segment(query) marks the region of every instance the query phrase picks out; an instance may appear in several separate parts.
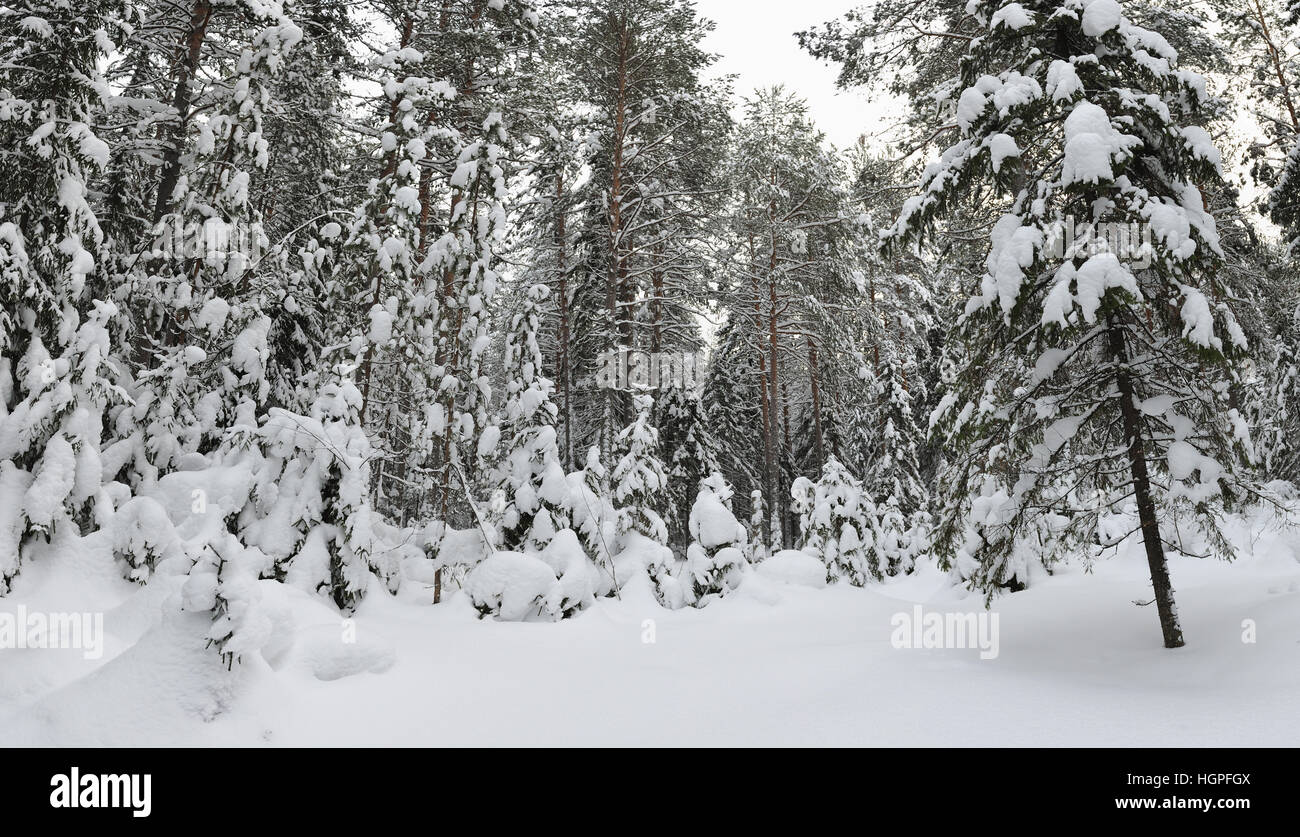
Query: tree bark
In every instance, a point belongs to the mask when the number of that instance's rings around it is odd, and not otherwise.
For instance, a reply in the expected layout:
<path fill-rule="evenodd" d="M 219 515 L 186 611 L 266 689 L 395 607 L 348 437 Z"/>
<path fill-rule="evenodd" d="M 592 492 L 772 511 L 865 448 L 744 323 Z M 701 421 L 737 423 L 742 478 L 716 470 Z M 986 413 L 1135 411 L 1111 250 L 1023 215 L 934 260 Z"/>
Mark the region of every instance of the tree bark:
<path fill-rule="evenodd" d="M 819 382 L 818 357 L 816 343 L 813 339 L 808 338 L 808 347 L 809 366 L 812 406 L 814 417 L 815 449 L 817 457 L 817 464 L 819 471 L 825 462 L 824 443 Z"/>
<path fill-rule="evenodd" d="M 563 433 L 561 452 L 566 471 L 573 470 L 576 465 L 573 438 L 573 418 L 571 394 L 572 386 L 572 371 L 570 367 L 570 318 L 568 293 L 568 278 L 566 260 L 566 245 L 567 237 L 564 198 L 563 161 L 558 159 L 555 179 L 554 230 L 557 266 L 557 365 L 562 429 Z"/>
<path fill-rule="evenodd" d="M 164 154 L 161 174 L 155 197 L 154 223 L 158 222 L 171 208 L 172 196 L 179 180 L 180 170 L 180 159 L 188 124 L 191 101 L 190 85 L 198 69 L 207 28 L 213 12 L 211 0 L 195 0 L 181 53 L 178 57 L 177 78 L 172 106 L 176 113 L 176 121 L 170 132 Z"/>
<path fill-rule="evenodd" d="M 1173 590 L 1153 499 L 1143 436 L 1144 431 L 1142 415 L 1135 401 L 1136 394 L 1132 375 L 1128 367 L 1128 353 L 1123 331 L 1112 316 L 1108 317 L 1107 333 L 1109 348 L 1117 367 L 1117 383 L 1123 427 L 1126 439 L 1127 453 L 1142 534 L 1153 586 L 1165 647 L 1174 648 L 1184 646 L 1184 640 L 1173 596 Z"/>

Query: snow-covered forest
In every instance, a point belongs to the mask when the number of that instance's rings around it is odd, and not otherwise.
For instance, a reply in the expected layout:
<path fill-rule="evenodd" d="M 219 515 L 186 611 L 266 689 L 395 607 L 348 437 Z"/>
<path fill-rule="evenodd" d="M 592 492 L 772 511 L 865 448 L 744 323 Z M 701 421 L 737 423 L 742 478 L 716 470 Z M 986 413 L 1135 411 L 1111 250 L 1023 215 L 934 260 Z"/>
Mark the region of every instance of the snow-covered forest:
<path fill-rule="evenodd" d="M 636 723 L 662 692 L 683 688 L 697 700 L 666 740 L 921 743 L 960 726 L 976 740 L 1003 741 L 962 706 L 961 689 L 995 703 L 1043 676 L 1081 707 L 1114 682 L 1184 683 L 1186 711 L 1204 714 L 1234 676 L 1244 704 L 1300 742 L 1292 701 L 1300 689 L 1300 296 L 1300 9 L 1280 0 L 872 0 L 788 38 L 837 71 L 846 107 L 863 106 L 861 140 L 833 146 L 794 85 L 741 89 L 705 44 L 715 25 L 688 0 L 0 0 L 0 661 L 0 738 L 29 743 L 300 743 L 400 741 L 408 732 L 427 742 L 662 741 Z M 914 607 L 1004 617 L 1001 659 L 982 660 L 949 644 L 889 644 Z M 54 628 L 58 613 L 101 618 L 100 655 L 76 653 Z M 551 696 L 548 735 L 503 697 L 523 682 Z M 822 722 L 776 733 L 775 704 L 805 704 Z M 760 655 L 809 684 L 803 693 L 744 663 Z M 1070 649 L 1086 687 L 1060 686 Z M 1233 743 L 1232 728 L 1208 726 L 1203 740 Z M 893 730 L 866 722 L 905 705 Z M 1109 730 L 1104 699 L 1092 730 Z"/>

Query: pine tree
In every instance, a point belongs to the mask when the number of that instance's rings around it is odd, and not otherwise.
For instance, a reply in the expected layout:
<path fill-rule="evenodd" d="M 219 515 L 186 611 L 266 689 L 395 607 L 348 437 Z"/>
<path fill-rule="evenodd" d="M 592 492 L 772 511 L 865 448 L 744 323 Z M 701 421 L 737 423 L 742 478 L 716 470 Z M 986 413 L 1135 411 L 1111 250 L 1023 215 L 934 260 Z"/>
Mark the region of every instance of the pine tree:
<path fill-rule="evenodd" d="M 758 92 L 746 102 L 746 119 L 736 132 L 729 178 L 735 193 L 730 234 L 734 249 L 734 279 L 727 292 L 731 323 L 747 332 L 743 339 L 757 356 L 761 488 L 779 531 L 778 542 L 788 547 L 794 536 L 789 499 L 789 481 L 793 467 L 792 420 L 806 391 L 810 401 L 820 394 L 822 364 L 812 362 L 809 349 L 820 344 L 825 358 L 833 357 L 842 344 L 823 327 L 834 321 L 816 300 L 835 298 L 837 316 L 848 318 L 859 308 L 851 290 L 860 258 L 858 237 L 846 195 L 841 161 L 823 145 L 823 137 L 808 120 L 806 103 L 779 87 Z M 813 416 L 821 414 L 821 403 L 813 405 Z"/>
<path fill-rule="evenodd" d="M 691 351 L 698 347 L 698 326 L 691 313 L 700 301 L 700 277 L 707 273 L 707 245 L 704 232 L 714 223 L 722 193 L 716 182 L 728 124 L 724 87 L 703 82 L 702 76 L 714 59 L 700 45 L 713 26 L 686 0 L 580 0 L 572 5 L 576 18 L 569 49 L 564 53 L 582 104 L 590 112 L 589 177 L 576 199 L 584 208 L 576 219 L 576 240 L 584 255 L 573 263 L 573 309 L 576 340 L 571 348 L 574 367 L 590 369 L 619 352 Z M 634 420 L 633 391 L 592 381 L 584 387 L 574 411 L 586 438 L 593 438 L 607 454 L 619 429 Z"/>
<path fill-rule="evenodd" d="M 980 3 L 971 7 L 987 34 L 970 44 L 962 64 L 963 90 L 954 93 L 960 137 L 924 175 L 919 195 L 908 200 L 891 236 L 903 240 L 917 236 L 974 183 L 991 181 L 1009 193 L 1010 204 L 993 229 L 985 273 L 960 322 L 967 352 L 957 395 L 945 403 L 944 429 L 961 454 L 942 481 L 960 495 L 940 523 L 940 547 L 950 559 L 966 563 L 973 584 L 989 591 L 1022 580 L 1010 572 L 1017 550 L 1057 513 L 1065 519 L 1044 548 L 1049 552 L 1113 542 L 1101 533 L 1102 521 L 1132 501 L 1150 567 L 1166 647 L 1184 644 L 1172 593 L 1160 520 L 1190 518 L 1216 552 L 1231 553 L 1217 523 L 1224 510 L 1250 490 L 1239 464 L 1251 454 L 1246 422 L 1227 402 L 1235 361 L 1247 347 L 1232 313 L 1232 292 L 1213 271 L 1223 254 L 1200 188 L 1221 179 L 1219 155 L 1203 129 L 1187 122 L 1206 97 L 1204 79 L 1176 67 L 1177 56 L 1161 36 L 1133 24 L 1114 0 L 1096 0 L 1088 5 Z M 1062 229 L 1077 220 L 1103 231 L 1148 225 L 1151 250 L 1100 245 L 1094 234 L 1065 249 Z"/>

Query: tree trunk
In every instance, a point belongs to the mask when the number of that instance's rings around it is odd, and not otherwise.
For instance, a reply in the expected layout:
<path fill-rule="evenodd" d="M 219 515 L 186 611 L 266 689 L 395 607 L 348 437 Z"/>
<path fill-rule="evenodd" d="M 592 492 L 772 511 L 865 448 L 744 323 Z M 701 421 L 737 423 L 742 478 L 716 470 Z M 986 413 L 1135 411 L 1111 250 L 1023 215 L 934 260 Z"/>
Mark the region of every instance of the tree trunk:
<path fill-rule="evenodd" d="M 781 412 L 783 420 L 783 445 L 779 475 L 780 479 L 783 548 L 788 549 L 793 547 L 795 523 L 792 507 L 790 489 L 785 480 L 786 473 L 792 470 L 792 447 L 790 433 L 790 402 L 788 390 L 788 380 L 781 385 Z"/>
<path fill-rule="evenodd" d="M 616 78 L 616 94 L 614 103 L 611 172 L 608 219 L 609 257 L 606 281 L 606 297 L 609 333 L 606 340 L 607 352 L 616 357 L 623 334 L 619 304 L 626 270 L 624 255 L 626 243 L 623 239 L 622 217 L 624 160 L 627 127 L 627 99 L 629 35 L 627 18 L 611 15 L 612 26 L 618 31 Z M 601 434 L 611 450 L 616 434 L 620 402 L 617 385 L 606 390 L 604 400 L 604 419 Z"/>
<path fill-rule="evenodd" d="M 1270 57 L 1274 73 L 1277 79 L 1290 120 L 1294 134 L 1300 134 L 1300 121 L 1292 97 L 1289 83 L 1284 72 L 1281 55 L 1274 42 L 1272 34 L 1267 24 L 1266 18 L 1260 0 L 1253 0 L 1253 4 L 1255 16 L 1260 25 L 1262 38 Z"/>
<path fill-rule="evenodd" d="M 161 174 L 155 197 L 154 224 L 170 210 L 172 197 L 180 176 L 180 159 L 188 124 L 191 99 L 190 85 L 198 69 L 203 45 L 213 10 L 210 0 L 195 0 L 181 53 L 179 54 L 175 89 L 172 106 L 176 113 L 176 121 L 171 131 L 164 153 Z"/>
<path fill-rule="evenodd" d="M 1128 354 L 1122 329 L 1111 315 L 1108 319 L 1107 337 L 1111 354 L 1118 367 L 1117 386 L 1130 470 L 1144 543 L 1150 571 L 1165 647 L 1174 648 L 1184 646 L 1184 641 L 1174 600 L 1167 560 L 1165 556 L 1153 499 L 1143 438 L 1143 418 L 1135 400 L 1135 387 L 1128 365 Z"/>
<path fill-rule="evenodd" d="M 760 413 L 762 426 L 763 450 L 762 484 L 761 489 L 768 516 L 775 506 L 775 439 L 772 432 L 771 412 L 773 399 L 769 398 L 769 388 L 767 372 L 766 352 L 762 335 L 762 323 L 761 300 L 757 276 L 753 275 L 751 280 L 754 309 L 755 346 L 758 365 Z M 770 542 L 770 521 L 765 519 L 764 543 Z"/>
<path fill-rule="evenodd" d="M 557 359 L 562 435 L 561 455 L 567 473 L 577 467 L 573 441 L 572 380 L 572 371 L 570 367 L 570 318 L 568 294 L 568 278 L 566 260 L 566 242 L 567 238 L 564 200 L 563 161 L 558 159 L 555 181 L 554 227 L 557 267 Z"/>
<path fill-rule="evenodd" d="M 780 439 L 780 399 L 781 394 L 778 357 L 779 351 L 779 337 L 777 308 L 779 299 L 776 287 L 775 260 L 775 247 L 773 247 L 768 286 L 767 338 L 768 342 L 768 394 L 771 405 L 768 414 L 770 425 L 770 437 L 772 441 L 768 454 L 774 488 L 774 499 L 780 525 L 781 543 L 787 548 L 789 543 L 786 509 L 788 505 L 784 483 L 780 468 L 781 457 L 776 449 Z"/>
<path fill-rule="evenodd" d="M 817 464 L 819 471 L 825 462 L 824 443 L 819 383 L 818 357 L 815 340 L 808 338 L 808 347 L 809 365 L 812 407 L 814 418 L 815 448 L 817 459 Z"/>

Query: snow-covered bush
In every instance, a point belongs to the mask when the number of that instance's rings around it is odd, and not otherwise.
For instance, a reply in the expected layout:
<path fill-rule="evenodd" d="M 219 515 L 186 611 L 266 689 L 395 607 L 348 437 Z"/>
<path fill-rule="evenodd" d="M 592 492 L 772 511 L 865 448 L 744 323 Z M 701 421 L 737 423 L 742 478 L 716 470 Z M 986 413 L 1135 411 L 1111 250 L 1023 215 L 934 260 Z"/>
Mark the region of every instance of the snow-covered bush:
<path fill-rule="evenodd" d="M 715 472 L 700 482 L 700 489 L 689 515 L 689 530 L 692 540 L 687 552 L 684 573 L 691 583 L 692 601 L 697 604 L 705 604 L 714 597 L 725 594 L 739 585 L 746 564 L 745 553 L 747 538 L 745 527 L 736 519 L 731 509 L 732 489 L 720 473 Z"/>
<path fill-rule="evenodd" d="M 859 587 L 870 578 L 881 579 L 884 574 L 876 547 L 874 533 L 877 527 L 874 506 L 864 493 L 862 484 L 850 474 L 836 458 L 830 456 L 824 466 L 819 480 L 815 484 L 805 477 L 797 478 L 792 485 L 793 507 L 799 517 L 801 535 L 800 545 L 803 550 L 820 558 L 826 566 L 828 582 L 842 580 Z"/>
<path fill-rule="evenodd" d="M 541 305 L 550 294 L 546 285 L 534 285 L 526 291 L 520 311 L 513 316 L 505 347 L 506 386 L 503 419 L 498 430 L 505 435 L 503 452 L 495 454 L 489 449 L 492 438 L 488 435 L 480 450 L 481 456 L 497 458 L 491 473 L 495 489 L 501 495 L 492 502 L 492 522 L 502 550 L 536 554 L 545 549 L 554 533 L 569 526 L 569 490 L 557 447 L 555 421 L 557 409 L 552 399 L 553 383 L 541 375 L 542 356 L 537 340 Z"/>
<path fill-rule="evenodd" d="M 667 527 L 656 509 L 667 483 L 662 463 L 657 456 L 659 434 L 651 422 L 653 398 L 639 394 L 633 398 L 636 416 L 632 423 L 620 431 L 615 441 L 617 461 L 611 476 L 613 504 L 615 508 L 616 570 L 619 584 L 625 583 L 629 572 L 645 572 L 655 584 L 661 599 L 679 606 L 682 596 L 677 589 L 679 583 L 672 579 L 675 561 L 668 543 Z M 635 554 L 635 560 L 623 560 Z"/>
<path fill-rule="evenodd" d="M 601 462 L 599 449 L 593 446 L 588 452 L 584 469 L 568 475 L 569 499 L 573 527 L 580 537 L 585 550 L 598 570 L 599 580 L 596 595 L 606 595 L 614 591 L 613 553 L 617 540 L 617 513 L 610 500 L 610 496 L 607 471 Z"/>
<path fill-rule="evenodd" d="M 114 557 L 123 564 L 125 577 L 138 583 L 145 583 L 160 561 L 184 555 L 184 548 L 164 507 L 151 497 L 138 496 L 130 499 L 112 514 L 110 523 Z"/>
<path fill-rule="evenodd" d="M 469 572 L 465 580 L 464 591 L 475 608 L 483 615 L 493 615 L 503 621 L 548 621 L 559 617 L 564 599 L 564 591 L 551 566 L 540 558 L 517 552 L 498 551 L 482 561 Z"/>
<path fill-rule="evenodd" d="M 909 519 L 898 506 L 892 494 L 881 504 L 877 506 L 876 529 L 876 548 L 883 572 L 892 576 L 911 572 L 915 565 L 916 558 L 922 552 L 925 545 L 924 513 L 918 511 Z"/>
<path fill-rule="evenodd" d="M 338 607 L 349 612 L 365 594 L 372 571 L 379 569 L 391 592 L 401 583 L 396 566 L 375 567 L 370 560 L 374 550 L 369 494 L 371 445 L 358 420 L 361 397 L 347 368 L 338 369 L 335 381 L 325 385 L 307 417 L 273 407 L 260 433 L 265 456 L 258 469 L 253 501 L 240 518 L 246 540 L 275 557 L 277 575 L 305 588 L 328 593 Z"/>
<path fill-rule="evenodd" d="M 271 639 L 274 625 L 267 613 L 260 607 L 262 595 L 257 581 L 266 558 L 257 549 L 245 549 L 234 535 L 227 534 L 203 545 L 182 587 L 182 610 L 213 613 L 213 622 L 206 635 L 209 646 L 215 647 L 229 667 L 239 660 L 243 654 L 258 651 Z"/>
<path fill-rule="evenodd" d="M 569 617 L 593 602 L 601 586 L 600 571 L 590 560 L 576 533 L 570 529 L 562 529 L 554 534 L 539 557 L 550 567 L 558 578 L 559 588 L 559 597 L 556 607 L 558 616 Z"/>

